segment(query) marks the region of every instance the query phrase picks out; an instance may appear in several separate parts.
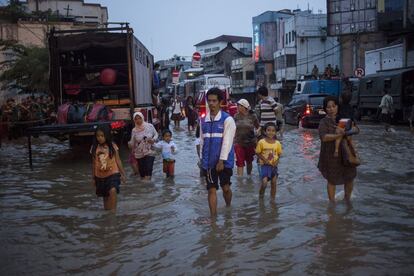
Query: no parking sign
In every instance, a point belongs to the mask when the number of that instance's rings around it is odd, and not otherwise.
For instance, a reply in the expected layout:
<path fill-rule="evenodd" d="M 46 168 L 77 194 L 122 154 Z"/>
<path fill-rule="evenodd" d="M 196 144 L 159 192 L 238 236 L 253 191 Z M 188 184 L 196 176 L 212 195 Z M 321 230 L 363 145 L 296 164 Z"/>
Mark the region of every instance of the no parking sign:
<path fill-rule="evenodd" d="M 365 75 L 365 71 L 364 68 L 361 67 L 357 67 L 354 71 L 354 76 L 360 78 L 364 76 Z"/>

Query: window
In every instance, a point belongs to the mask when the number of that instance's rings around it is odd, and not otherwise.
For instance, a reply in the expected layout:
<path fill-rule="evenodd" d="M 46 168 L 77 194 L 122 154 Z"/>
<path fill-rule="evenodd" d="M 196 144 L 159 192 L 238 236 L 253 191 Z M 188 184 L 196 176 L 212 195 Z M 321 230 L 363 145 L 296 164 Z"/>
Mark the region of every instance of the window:
<path fill-rule="evenodd" d="M 389 89 L 391 88 L 392 80 L 389 78 L 388 78 L 384 80 L 384 89 Z"/>
<path fill-rule="evenodd" d="M 286 54 L 286 67 L 295 67 L 296 65 L 296 55 L 292 54 L 288 54 L 287 56 Z"/>
<path fill-rule="evenodd" d="M 372 89 L 373 87 L 373 81 L 372 80 L 368 80 L 366 83 L 366 89 Z"/>
<path fill-rule="evenodd" d="M 289 32 L 289 37 L 288 35 L 289 39 L 289 44 L 291 41 L 291 32 Z"/>
<path fill-rule="evenodd" d="M 208 53 L 211 52 L 211 48 L 206 48 L 205 50 L 204 48 L 204 53 Z"/>
<path fill-rule="evenodd" d="M 325 97 L 317 96 L 315 97 L 309 97 L 309 102 L 312 106 L 313 105 L 323 106 L 323 101 Z"/>
<path fill-rule="evenodd" d="M 296 33 L 295 31 L 292 31 L 292 41 L 295 41 Z"/>
<path fill-rule="evenodd" d="M 299 99 L 295 104 L 296 106 L 300 106 L 305 105 L 307 104 L 306 100 L 302 99 Z"/>
<path fill-rule="evenodd" d="M 288 34 L 284 35 L 286 36 L 285 39 L 285 44 L 288 44 Z"/>
<path fill-rule="evenodd" d="M 254 71 L 246 71 L 246 80 L 254 80 L 255 79 L 254 76 Z"/>
<path fill-rule="evenodd" d="M 217 51 L 221 48 L 219 47 L 214 47 L 211 49 L 214 53 L 214 51 Z"/>
<path fill-rule="evenodd" d="M 351 0 L 350 3 L 350 8 L 352 11 L 355 10 L 355 5 L 356 7 L 355 2 L 355 0 Z"/>

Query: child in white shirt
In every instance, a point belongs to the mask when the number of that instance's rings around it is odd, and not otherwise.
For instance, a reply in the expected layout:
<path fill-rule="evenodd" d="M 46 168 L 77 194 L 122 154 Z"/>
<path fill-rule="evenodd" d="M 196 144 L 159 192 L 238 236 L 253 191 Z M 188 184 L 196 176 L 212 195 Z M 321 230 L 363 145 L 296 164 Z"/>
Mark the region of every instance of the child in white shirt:
<path fill-rule="evenodd" d="M 167 129 L 162 132 L 162 140 L 153 145 L 156 149 L 161 149 L 162 159 L 163 157 L 163 172 L 166 173 L 166 177 L 174 177 L 175 159 L 173 158 L 173 154 L 176 154 L 177 150 L 176 144 L 172 140 L 172 134 L 170 130 Z"/>

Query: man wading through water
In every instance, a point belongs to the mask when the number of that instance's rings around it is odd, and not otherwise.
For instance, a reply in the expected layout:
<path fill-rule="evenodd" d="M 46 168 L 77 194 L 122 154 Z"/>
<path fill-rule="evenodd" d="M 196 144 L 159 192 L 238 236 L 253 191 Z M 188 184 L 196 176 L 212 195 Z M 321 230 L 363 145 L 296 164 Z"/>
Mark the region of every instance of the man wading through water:
<path fill-rule="evenodd" d="M 205 117 L 200 120 L 201 124 L 200 131 L 201 165 L 206 172 L 206 178 L 208 194 L 208 199 L 211 216 L 214 217 L 217 215 L 217 197 L 216 192 L 219 188 L 219 181 L 223 192 L 223 196 L 227 206 L 231 206 L 232 192 L 230 188 L 231 183 L 230 181 L 234 164 L 234 154 L 233 141 L 236 130 L 236 126 L 232 117 L 227 113 L 220 110 L 220 103 L 223 99 L 221 90 L 217 88 L 210 88 L 207 93 L 207 100 L 209 111 Z"/>

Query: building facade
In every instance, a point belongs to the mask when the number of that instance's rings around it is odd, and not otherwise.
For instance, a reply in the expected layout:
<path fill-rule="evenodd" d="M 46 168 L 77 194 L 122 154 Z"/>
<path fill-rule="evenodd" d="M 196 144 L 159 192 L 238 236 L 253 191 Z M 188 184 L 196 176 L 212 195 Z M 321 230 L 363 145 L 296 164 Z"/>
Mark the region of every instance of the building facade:
<path fill-rule="evenodd" d="M 311 76 L 312 70 L 315 66 L 319 69 L 319 74 L 323 74 L 324 68 L 330 65 L 334 68 L 335 66 L 339 66 L 340 51 L 339 44 L 336 37 L 327 37 L 326 27 L 327 29 L 327 14 L 314 14 L 310 11 L 306 11 L 294 10 L 294 16 L 281 21 L 280 28 L 279 50 L 274 53 L 275 64 L 276 84 L 274 87 L 278 92 L 279 98 L 284 98 L 283 93 L 292 93 L 295 87 L 297 80 L 304 76 Z"/>
<path fill-rule="evenodd" d="M 182 59 L 178 58 L 174 58 L 167 60 L 162 60 L 155 62 L 160 65 L 159 71 L 160 85 L 159 92 L 161 96 L 169 96 L 173 95 L 174 89 L 174 85 L 172 82 L 172 73 L 175 69 L 180 72 L 180 81 L 187 79 L 184 73 L 187 69 L 191 68 L 191 62 L 184 59 Z"/>
<path fill-rule="evenodd" d="M 200 53 L 202 57 L 206 57 L 211 56 L 216 54 L 222 50 L 227 47 L 228 43 L 231 43 L 233 47 L 241 52 L 246 55 L 251 55 L 252 51 L 252 38 L 248 37 L 237 36 L 225 35 L 221 35 L 221 36 L 203 41 L 194 45 L 196 47 L 196 51 Z"/>
<path fill-rule="evenodd" d="M 339 36 L 340 49 L 341 53 L 340 63 L 341 71 L 345 77 L 349 77 L 354 75 L 354 71 L 358 68 L 365 68 L 365 52 L 374 49 L 385 47 L 387 43 L 386 35 L 378 29 L 378 15 L 377 11 L 381 1 L 375 0 L 327 0 L 328 32 L 328 36 Z"/>
<path fill-rule="evenodd" d="M 231 66 L 232 88 L 232 93 L 235 94 L 253 93 L 256 91 L 255 86 L 255 75 L 254 68 L 255 70 L 254 61 L 251 57 L 245 57 L 243 58 L 238 58 L 233 60 Z"/>
<path fill-rule="evenodd" d="M 202 56 L 202 64 L 205 74 L 224 74 L 231 77 L 232 71 L 231 69 L 233 60 L 238 58 L 249 57 L 250 55 L 245 54 L 234 47 L 229 42 L 226 47 L 219 52 L 213 55 Z"/>
<path fill-rule="evenodd" d="M 257 16 L 252 18 L 253 36 L 253 58 L 255 62 L 255 78 L 256 86 L 265 86 L 269 89 L 271 93 L 275 93 L 272 85 L 276 84 L 276 76 L 274 70 L 274 52 L 281 48 L 281 21 L 288 18 L 292 17 L 293 13 L 289 10 L 283 10 L 279 11 L 267 11 Z"/>
<path fill-rule="evenodd" d="M 82 24 L 102 25 L 108 23 L 108 11 L 107 7 L 104 7 L 99 4 L 93 3 L 86 3 L 82 0 L 50 0 L 46 1 L 32 0 L 28 0 L 23 4 L 25 7 L 27 12 L 46 11 L 50 10 L 53 14 L 67 18 L 73 18 L 74 22 Z"/>

